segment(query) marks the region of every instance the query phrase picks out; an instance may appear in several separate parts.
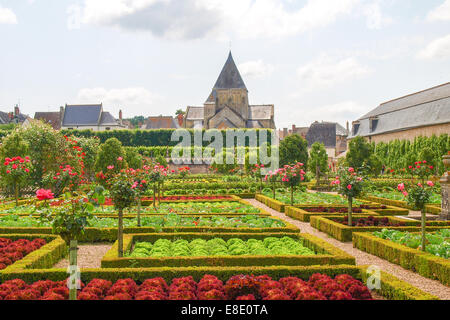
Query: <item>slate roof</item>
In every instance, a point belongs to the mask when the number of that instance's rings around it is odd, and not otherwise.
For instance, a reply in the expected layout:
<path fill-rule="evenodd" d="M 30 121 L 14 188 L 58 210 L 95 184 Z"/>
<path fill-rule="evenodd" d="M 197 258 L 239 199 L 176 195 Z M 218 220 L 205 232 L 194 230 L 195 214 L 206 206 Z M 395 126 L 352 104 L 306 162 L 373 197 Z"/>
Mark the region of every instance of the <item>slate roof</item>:
<path fill-rule="evenodd" d="M 228 57 L 224 66 L 214 86 L 214 89 L 237 89 L 235 88 L 243 89 L 247 89 L 244 82 L 234 61 L 230 50 Z"/>
<path fill-rule="evenodd" d="M 9 117 L 8 113 L 0 111 L 0 124 L 5 124 L 9 123 L 10 120 Z"/>
<path fill-rule="evenodd" d="M 186 119 L 189 120 L 193 121 L 196 120 L 204 120 L 204 107 L 200 107 L 188 106 L 187 108 Z"/>
<path fill-rule="evenodd" d="M 102 115 L 102 103 L 97 105 L 66 105 L 64 113 L 63 126 L 86 125 L 98 125 Z"/>
<path fill-rule="evenodd" d="M 46 123 L 50 124 L 55 130 L 59 130 L 61 127 L 61 117 L 60 112 L 36 112 L 34 116 L 34 119 L 38 120 L 42 120 Z"/>
<path fill-rule="evenodd" d="M 336 148 L 336 123 L 324 122 L 314 122 L 310 127 L 306 135 L 306 139 L 309 147 L 315 142 L 319 142 L 324 144 L 326 148 Z"/>
<path fill-rule="evenodd" d="M 263 125 L 257 120 L 248 120 L 246 124 L 246 127 L 249 128 L 263 128 Z"/>
<path fill-rule="evenodd" d="M 102 112 L 99 124 L 100 125 L 106 126 L 107 125 L 118 125 L 117 120 L 108 112 Z"/>
<path fill-rule="evenodd" d="M 366 136 L 405 130 L 412 128 L 446 123 L 450 123 L 450 82 L 445 84 L 389 101 L 381 104 L 376 108 L 360 118 L 356 123 L 359 126 L 356 132 L 352 129 L 351 138 L 359 135 Z"/>
<path fill-rule="evenodd" d="M 149 117 L 146 121 L 142 128 L 145 129 L 165 129 L 178 128 L 178 126 L 174 118 L 175 117 L 167 116 L 156 116 L 154 117 Z"/>
<path fill-rule="evenodd" d="M 254 120 L 269 120 L 272 118 L 274 111 L 274 106 L 272 105 L 250 105 L 249 108 L 249 119 Z"/>

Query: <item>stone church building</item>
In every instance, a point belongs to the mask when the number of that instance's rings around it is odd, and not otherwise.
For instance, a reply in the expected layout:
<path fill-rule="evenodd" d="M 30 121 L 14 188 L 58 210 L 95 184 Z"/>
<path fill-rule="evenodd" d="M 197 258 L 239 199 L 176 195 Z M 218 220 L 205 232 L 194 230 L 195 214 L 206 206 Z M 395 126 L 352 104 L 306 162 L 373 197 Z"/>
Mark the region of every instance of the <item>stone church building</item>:
<path fill-rule="evenodd" d="M 184 124 L 185 128 L 223 129 L 234 128 L 264 128 L 275 129 L 274 114 L 274 105 L 249 105 L 248 91 L 230 52 L 227 60 L 210 94 L 203 107 L 188 106 L 186 112 Z"/>

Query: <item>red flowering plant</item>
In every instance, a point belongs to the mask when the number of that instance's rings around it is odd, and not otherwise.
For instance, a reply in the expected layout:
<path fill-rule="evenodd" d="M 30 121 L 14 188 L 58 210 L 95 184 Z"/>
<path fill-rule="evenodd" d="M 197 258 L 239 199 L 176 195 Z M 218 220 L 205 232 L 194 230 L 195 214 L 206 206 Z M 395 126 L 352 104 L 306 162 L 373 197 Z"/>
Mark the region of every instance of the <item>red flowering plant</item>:
<path fill-rule="evenodd" d="M 68 191 L 70 192 L 76 190 L 79 185 L 82 181 L 82 174 L 76 171 L 71 165 L 67 164 L 68 165 L 60 165 L 58 170 L 44 175 L 43 180 L 44 185 L 51 189 L 54 193 L 56 198 L 57 197 Z"/>
<path fill-rule="evenodd" d="M 353 206 L 352 208 L 353 199 L 361 195 L 366 185 L 366 180 L 362 176 L 358 175 L 354 168 L 350 167 L 348 168 L 339 168 L 337 175 L 335 180 L 331 182 L 332 187 L 340 194 L 347 198 L 348 202 L 348 226 L 352 226 L 352 220 Z"/>
<path fill-rule="evenodd" d="M 4 170 L 5 174 L 1 175 L 2 185 L 11 185 L 14 187 L 15 203 L 18 207 L 19 193 L 19 188 L 27 183 L 30 176 L 30 172 L 32 168 L 32 165 L 29 157 L 27 156 L 24 158 L 18 156 L 11 158 L 7 157 L 4 161 Z"/>
<path fill-rule="evenodd" d="M 415 163 L 415 166 L 408 166 L 412 178 L 409 183 L 400 183 L 397 187 L 398 191 L 402 193 L 407 203 L 415 209 L 421 211 L 421 226 L 422 240 L 421 249 L 425 252 L 426 242 L 426 217 L 425 206 L 429 201 L 434 191 L 434 183 L 429 180 L 425 182 L 432 174 L 433 166 L 428 166 L 425 161 L 420 161 Z M 415 181 L 415 176 L 419 178 L 421 182 Z"/>
<path fill-rule="evenodd" d="M 264 168 L 264 164 L 256 164 L 252 167 L 250 171 L 250 175 L 256 179 L 256 181 L 259 181 L 260 183 L 260 193 L 262 189 L 262 185 L 263 177 L 262 171 Z"/>
<path fill-rule="evenodd" d="M 190 167 L 186 166 L 184 167 L 178 168 L 178 172 L 181 178 L 185 178 L 190 172 Z"/>
<path fill-rule="evenodd" d="M 156 204 L 156 198 L 160 199 L 161 197 L 161 191 L 164 182 L 167 177 L 168 173 L 168 167 L 164 167 L 158 163 L 157 164 L 153 166 L 154 167 L 148 169 L 148 175 L 147 173 L 148 183 L 150 183 L 153 187 L 153 206 L 155 210 L 157 209 Z"/>
<path fill-rule="evenodd" d="M 282 169 L 278 169 L 274 171 L 269 170 L 267 174 L 265 176 L 263 180 L 271 185 L 273 193 L 273 198 L 276 199 L 276 187 L 277 185 L 280 181 L 280 176 L 279 174 Z"/>
<path fill-rule="evenodd" d="M 131 207 L 136 200 L 136 187 L 133 187 L 135 183 L 133 175 L 131 175 L 129 171 L 123 170 L 111 179 L 108 184 L 108 188 L 109 192 L 114 204 L 114 208 L 118 210 L 118 256 L 121 257 L 123 256 L 123 210 Z"/>
<path fill-rule="evenodd" d="M 298 186 L 300 182 L 304 180 L 305 171 L 303 169 L 304 164 L 299 162 L 297 164 L 293 165 L 286 165 L 281 169 L 277 172 L 281 176 L 281 180 L 284 184 L 290 188 L 291 200 L 291 205 L 295 204 L 294 203 L 294 188 Z"/>

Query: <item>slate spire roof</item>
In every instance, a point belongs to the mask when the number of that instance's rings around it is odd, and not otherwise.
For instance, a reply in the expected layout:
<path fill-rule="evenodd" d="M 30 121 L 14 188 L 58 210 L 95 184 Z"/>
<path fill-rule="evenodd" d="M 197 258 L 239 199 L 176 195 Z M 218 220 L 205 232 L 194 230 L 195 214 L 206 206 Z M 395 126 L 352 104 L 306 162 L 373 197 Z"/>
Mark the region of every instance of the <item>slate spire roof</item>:
<path fill-rule="evenodd" d="M 244 82 L 234 61 L 231 51 L 230 51 L 226 62 L 214 86 L 214 89 L 247 89 Z"/>

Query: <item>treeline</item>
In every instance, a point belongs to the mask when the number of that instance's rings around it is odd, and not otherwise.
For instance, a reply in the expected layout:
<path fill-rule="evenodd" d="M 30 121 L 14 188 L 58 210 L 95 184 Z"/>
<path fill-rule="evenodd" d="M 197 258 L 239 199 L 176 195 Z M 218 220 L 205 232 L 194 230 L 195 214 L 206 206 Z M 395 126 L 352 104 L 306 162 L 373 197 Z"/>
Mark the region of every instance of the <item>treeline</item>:
<path fill-rule="evenodd" d="M 123 146 L 132 147 L 150 147 L 155 146 L 172 147 L 178 144 L 182 140 L 172 141 L 172 134 L 177 129 L 165 129 L 143 130 L 135 129 L 133 130 L 122 130 L 100 131 L 95 132 L 91 130 L 62 130 L 62 133 L 66 135 L 72 135 L 78 137 L 90 138 L 93 137 L 98 137 L 101 143 L 103 143 L 110 138 L 116 138 L 121 142 Z M 260 135 L 263 129 L 241 129 L 248 134 L 252 134 L 252 130 L 255 133 L 259 143 L 260 139 Z M 228 130 L 215 130 L 222 135 L 223 141 L 226 144 L 227 131 L 233 131 L 233 129 Z M 194 144 L 194 129 L 187 129 L 191 136 L 191 144 Z M 271 130 L 267 130 L 267 143 L 271 144 Z M 204 148 L 212 142 L 206 141 L 202 141 Z M 249 146 L 249 138 L 246 136 L 245 146 Z M 202 130 L 202 137 L 206 130 Z"/>

